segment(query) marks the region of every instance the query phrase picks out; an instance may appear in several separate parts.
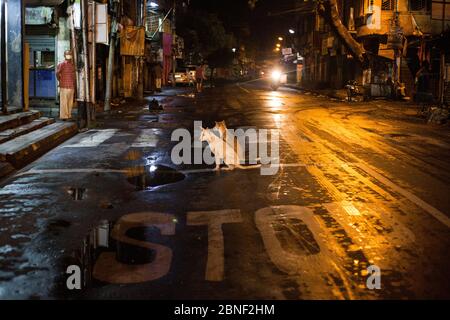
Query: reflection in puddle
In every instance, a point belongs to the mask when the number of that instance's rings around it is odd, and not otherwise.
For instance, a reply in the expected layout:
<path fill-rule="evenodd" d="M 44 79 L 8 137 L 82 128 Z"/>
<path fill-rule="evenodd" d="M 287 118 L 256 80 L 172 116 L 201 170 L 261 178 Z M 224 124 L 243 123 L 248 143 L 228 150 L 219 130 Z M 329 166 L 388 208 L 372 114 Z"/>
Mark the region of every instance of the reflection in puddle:
<path fill-rule="evenodd" d="M 151 249 L 140 246 L 136 246 L 118 241 L 113 238 L 113 223 L 105 220 L 93 229 L 83 241 L 83 245 L 80 251 L 75 254 L 79 257 L 76 264 L 81 266 L 83 278 L 82 284 L 84 288 L 100 286 L 104 283 L 94 277 L 96 265 L 97 261 L 104 255 L 112 256 L 113 260 L 120 264 L 124 264 L 130 266 L 151 263 L 155 258 L 155 251 Z M 131 228 L 126 231 L 125 236 L 138 241 L 150 241 L 155 238 L 155 234 L 159 235 L 157 228 L 147 227 L 139 227 Z M 117 224 L 116 228 L 121 228 Z M 108 271 L 108 268 L 104 270 Z"/>
<path fill-rule="evenodd" d="M 180 97 L 193 98 L 195 98 L 195 94 L 193 93 L 190 93 L 186 94 L 179 94 L 176 96 Z"/>
<path fill-rule="evenodd" d="M 122 284 L 133 283 L 142 283 L 160 278 L 168 273 L 172 258 L 172 252 L 169 247 L 169 240 L 166 236 L 175 234 L 176 219 L 172 215 L 153 212 L 142 212 L 123 216 L 115 223 L 105 220 L 98 225 L 84 238 L 81 248 L 72 255 L 66 257 L 64 268 L 68 265 L 78 265 L 82 271 L 82 288 L 98 287 L 110 283 Z"/>
<path fill-rule="evenodd" d="M 136 186 L 137 190 L 144 190 L 150 187 L 155 187 L 180 181 L 184 179 L 185 175 L 178 171 L 174 169 L 167 166 L 161 165 L 150 165 L 144 167 L 141 174 L 133 176 L 128 178 L 128 182 Z"/>

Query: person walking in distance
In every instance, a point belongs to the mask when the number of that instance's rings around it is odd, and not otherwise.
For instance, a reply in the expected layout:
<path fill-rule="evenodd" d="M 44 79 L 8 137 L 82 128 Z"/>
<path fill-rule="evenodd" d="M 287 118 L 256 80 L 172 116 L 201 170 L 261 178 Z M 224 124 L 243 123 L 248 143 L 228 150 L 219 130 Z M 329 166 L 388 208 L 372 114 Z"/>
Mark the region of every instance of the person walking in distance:
<path fill-rule="evenodd" d="M 64 53 L 65 60 L 58 65 L 56 75 L 59 83 L 60 91 L 60 119 L 64 120 L 70 120 L 71 118 L 73 105 L 74 101 L 75 83 L 75 68 L 72 61 L 72 54 L 70 50 L 66 50 Z"/>
<path fill-rule="evenodd" d="M 163 71 L 160 63 L 157 63 L 154 68 L 155 82 L 156 91 L 159 92 L 161 92 L 162 84 L 162 73 Z"/>
<path fill-rule="evenodd" d="M 202 92 L 203 86 L 203 81 L 206 79 L 205 74 L 205 63 L 203 62 L 202 61 L 201 65 L 196 68 L 196 74 L 195 72 L 196 82 L 196 89 L 198 93 Z"/>

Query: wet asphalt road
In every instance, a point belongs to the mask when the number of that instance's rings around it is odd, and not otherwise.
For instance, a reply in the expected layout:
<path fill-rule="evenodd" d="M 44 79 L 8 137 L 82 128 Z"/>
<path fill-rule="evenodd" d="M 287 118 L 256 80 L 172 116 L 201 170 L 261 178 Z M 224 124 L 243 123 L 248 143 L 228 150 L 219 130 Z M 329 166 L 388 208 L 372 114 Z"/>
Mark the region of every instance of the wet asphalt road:
<path fill-rule="evenodd" d="M 197 96 L 190 94 L 189 88 L 166 91 L 156 98 L 166 107 L 162 112 L 150 112 L 141 106 L 130 106 L 106 119 L 101 119 L 97 129 L 79 134 L 3 182 L 0 191 L 0 298 L 167 299 L 369 299 L 450 298 L 449 270 L 450 224 L 450 134 L 449 127 L 426 125 L 403 105 L 382 101 L 349 104 L 287 89 L 271 92 L 262 82 L 216 88 L 209 88 Z M 193 120 L 201 120 L 205 126 L 213 126 L 215 120 L 226 120 L 229 128 L 277 129 L 280 134 L 280 169 L 276 175 L 261 175 L 259 169 L 210 172 L 207 165 L 174 165 L 171 160 L 171 134 L 174 129 L 186 128 L 193 132 Z M 152 176 L 139 176 L 153 166 L 165 165 L 177 170 L 157 182 L 175 182 L 161 186 L 144 188 Z M 82 290 L 68 290 L 66 285 L 68 265 L 78 265 L 83 273 Z M 381 289 L 369 290 L 366 285 L 368 268 L 371 264 L 381 269 Z"/>

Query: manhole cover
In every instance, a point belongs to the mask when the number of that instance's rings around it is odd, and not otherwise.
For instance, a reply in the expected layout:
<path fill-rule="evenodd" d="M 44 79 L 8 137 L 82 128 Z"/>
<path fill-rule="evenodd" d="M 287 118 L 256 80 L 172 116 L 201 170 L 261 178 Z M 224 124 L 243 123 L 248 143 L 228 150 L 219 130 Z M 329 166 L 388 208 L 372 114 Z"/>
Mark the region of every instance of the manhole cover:
<path fill-rule="evenodd" d="M 183 180 L 185 177 L 185 175 L 174 169 L 167 166 L 161 165 L 152 165 L 144 167 L 144 173 L 140 175 L 128 178 L 128 182 L 136 186 L 137 190 L 144 190 L 150 187 L 156 187 L 162 185 L 173 183 Z"/>

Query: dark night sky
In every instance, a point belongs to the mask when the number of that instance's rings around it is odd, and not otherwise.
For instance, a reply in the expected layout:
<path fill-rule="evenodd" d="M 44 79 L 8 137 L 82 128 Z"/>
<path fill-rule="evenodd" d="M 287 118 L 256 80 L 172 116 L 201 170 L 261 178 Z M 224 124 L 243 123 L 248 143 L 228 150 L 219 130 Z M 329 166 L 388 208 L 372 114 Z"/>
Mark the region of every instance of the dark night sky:
<path fill-rule="evenodd" d="M 248 0 L 191 0 L 191 6 L 192 8 L 205 10 L 212 13 L 217 13 L 227 29 L 232 32 L 242 41 L 248 45 L 253 43 L 260 51 L 273 50 L 277 37 L 286 35 L 288 28 L 294 26 L 293 15 L 268 16 L 269 12 L 278 12 L 294 8 L 294 0 L 258 0 L 255 8 L 251 10 L 248 4 Z M 244 31 L 248 29 L 248 34 Z"/>

